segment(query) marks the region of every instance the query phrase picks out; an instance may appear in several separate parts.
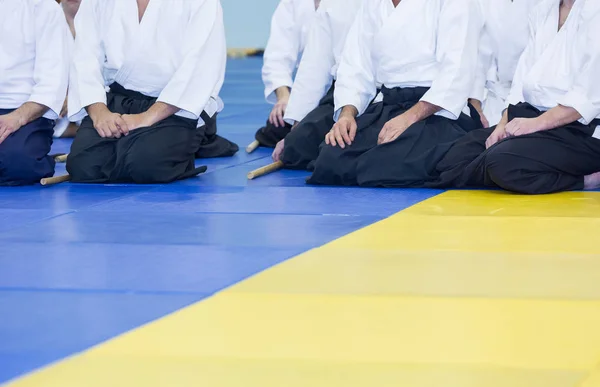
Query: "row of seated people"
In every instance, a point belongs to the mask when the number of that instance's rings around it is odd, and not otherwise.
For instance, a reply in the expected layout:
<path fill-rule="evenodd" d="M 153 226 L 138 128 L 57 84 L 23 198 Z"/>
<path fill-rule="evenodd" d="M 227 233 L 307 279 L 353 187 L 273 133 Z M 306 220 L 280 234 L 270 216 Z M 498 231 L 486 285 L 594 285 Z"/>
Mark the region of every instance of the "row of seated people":
<path fill-rule="evenodd" d="M 266 100 L 275 103 L 267 124 L 256 133 L 256 140 L 264 146 L 274 147 L 273 158 L 291 169 L 306 169 L 312 172 L 308 184 L 384 187 L 431 187 L 440 188 L 491 187 L 532 194 L 598 188 L 600 184 L 600 41 L 600 3 L 591 0 L 432 0 L 417 2 L 402 0 L 324 0 L 319 4 L 311 0 L 282 0 L 273 17 L 269 42 L 265 51 L 263 74 Z"/>
<path fill-rule="evenodd" d="M 225 77 L 226 47 L 221 4 L 219 0 L 184 1 L 62 0 L 61 5 L 52 0 L 7 0 L 0 2 L 0 176 L 0 185 L 18 185 L 33 184 L 54 174 L 55 162 L 49 154 L 55 132 L 79 123 L 67 162 L 67 169 L 73 181 L 83 183 L 165 183 L 196 175 L 206 168 L 195 168 L 195 158 L 229 156 L 237 152 L 238 146 L 216 134 L 216 116 L 224 106 L 218 95 Z"/>
<path fill-rule="evenodd" d="M 257 132 L 257 140 L 276 148 L 272 156 L 289 168 L 310 170 L 309 184 L 381 187 L 494 187 L 531 194 L 600 187 L 600 60 L 600 4 L 593 0 L 368 0 L 281 0 L 274 16 L 263 68 L 267 100 L 276 103 L 266 126 Z M 21 91 L 15 93 L 14 79 L 0 79 L 0 108 L 9 109 L 0 118 L 0 155 L 5 141 L 36 121 L 56 119 L 68 87 L 68 115 L 71 122 L 82 120 L 66 166 L 74 182 L 168 182 L 199 174 L 192 158 L 203 144 L 222 156 L 238 148 L 205 130 L 223 105 L 218 96 L 223 81 L 226 55 L 220 0 L 158 2 L 154 1 L 84 0 L 74 23 L 76 34 L 69 79 L 60 64 L 44 61 L 43 47 L 50 46 L 57 56 L 60 31 L 38 36 L 22 36 L 0 44 L 10 46 L 31 72 Z M 50 32 L 52 24 L 36 13 L 57 16 L 47 0 L 0 2 L 0 15 L 11 14 L 6 23 L 29 23 L 34 31 Z M 44 63 L 54 76 L 43 82 L 37 63 Z M 28 154 L 17 146 L 15 153 Z"/>

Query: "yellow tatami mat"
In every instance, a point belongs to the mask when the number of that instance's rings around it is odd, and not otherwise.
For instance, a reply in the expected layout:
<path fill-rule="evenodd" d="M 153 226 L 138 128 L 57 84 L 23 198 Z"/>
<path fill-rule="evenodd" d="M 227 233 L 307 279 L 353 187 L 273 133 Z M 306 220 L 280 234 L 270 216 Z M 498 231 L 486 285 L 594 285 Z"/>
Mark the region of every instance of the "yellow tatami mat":
<path fill-rule="evenodd" d="M 573 193 L 529 198 L 497 192 L 451 191 L 416 205 L 385 220 L 278 265 L 215 296 L 11 384 L 15 387 L 129 387 L 133 386 L 288 387 L 381 387 L 600 387 L 600 193 Z"/>

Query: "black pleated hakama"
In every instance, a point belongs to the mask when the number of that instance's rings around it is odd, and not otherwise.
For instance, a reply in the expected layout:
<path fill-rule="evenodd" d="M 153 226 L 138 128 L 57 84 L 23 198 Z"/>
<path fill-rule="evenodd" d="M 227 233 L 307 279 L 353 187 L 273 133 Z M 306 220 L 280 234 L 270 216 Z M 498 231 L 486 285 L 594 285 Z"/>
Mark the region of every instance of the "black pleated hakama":
<path fill-rule="evenodd" d="M 387 144 L 377 145 L 378 137 L 384 125 L 390 120 L 404 113 L 418 103 L 429 89 L 424 87 L 410 88 L 396 88 L 390 89 L 383 87 L 383 101 L 370 105 L 364 113 L 357 118 L 358 129 L 353 143 L 343 149 L 338 146 L 334 147 L 323 143 L 314 166 L 313 175 L 306 181 L 310 184 L 323 185 L 335 185 L 375 187 L 419 187 L 437 176 L 437 161 L 443 157 L 455 141 L 471 131 L 482 127 L 480 120 L 476 117 L 472 118 L 462 113 L 456 121 L 440 116 L 434 115 L 411 126 L 395 140 Z"/>
<path fill-rule="evenodd" d="M 281 160 L 284 164 L 284 168 L 300 170 L 312 170 L 314 162 L 318 158 L 320 144 L 324 141 L 326 134 L 330 131 L 334 124 L 334 98 L 335 84 L 333 84 L 327 93 L 320 101 L 317 107 L 308 114 L 285 138 L 284 148 Z"/>
<path fill-rule="evenodd" d="M 558 128 L 515 137 L 509 137 L 486 149 L 485 142 L 496 127 L 474 131 L 457 141 L 438 162 L 438 177 L 424 186 L 435 188 L 458 188 L 477 187 L 500 188 L 510 191 L 527 194 L 543 194 L 584 189 L 584 176 L 600 171 L 600 139 L 593 137 L 600 123 L 598 119 L 587 125 L 576 122 Z M 509 121 L 515 118 L 535 118 L 544 113 L 527 103 L 509 106 L 508 111 Z"/>
<path fill-rule="evenodd" d="M 72 145 L 67 164 L 67 169 L 74 183 L 127 183 L 150 184 L 167 183 L 195 176 L 205 171 L 206 167 L 195 168 L 195 157 L 197 152 L 204 157 L 216 157 L 234 154 L 237 150 L 236 145 L 216 135 L 216 122 L 203 113 L 202 117 L 207 124 L 197 129 L 198 121 L 173 115 L 149 127 L 141 128 L 131 131 L 128 136 L 118 138 L 102 138 L 97 132 L 90 117 L 85 117 Z M 107 94 L 107 106 L 111 112 L 122 114 L 137 114 L 145 112 L 156 102 L 156 98 L 146 96 L 138 92 L 125 89 L 121 85 L 114 83 Z"/>

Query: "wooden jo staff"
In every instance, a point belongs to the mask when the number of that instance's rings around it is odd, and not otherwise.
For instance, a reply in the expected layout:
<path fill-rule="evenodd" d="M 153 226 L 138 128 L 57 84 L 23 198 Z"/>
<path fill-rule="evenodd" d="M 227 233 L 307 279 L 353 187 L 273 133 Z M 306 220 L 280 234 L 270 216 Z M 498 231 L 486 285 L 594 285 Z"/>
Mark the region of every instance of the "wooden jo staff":
<path fill-rule="evenodd" d="M 68 154 L 61 154 L 63 155 L 58 155 L 54 157 L 55 162 L 60 163 L 65 163 L 67 160 Z"/>
<path fill-rule="evenodd" d="M 71 177 L 67 173 L 66 175 L 58 176 L 47 178 L 43 178 L 39 183 L 43 186 L 49 186 L 59 184 L 65 182 L 70 181 Z"/>
<path fill-rule="evenodd" d="M 246 147 L 246 152 L 249 154 L 255 151 L 260 145 L 259 141 L 255 141 L 257 140 L 254 141 Z"/>
<path fill-rule="evenodd" d="M 280 169 L 284 166 L 283 162 L 279 161 L 274 163 L 273 163 L 263 167 L 255 170 L 248 173 L 247 177 L 250 181 L 256 178 L 276 171 Z"/>

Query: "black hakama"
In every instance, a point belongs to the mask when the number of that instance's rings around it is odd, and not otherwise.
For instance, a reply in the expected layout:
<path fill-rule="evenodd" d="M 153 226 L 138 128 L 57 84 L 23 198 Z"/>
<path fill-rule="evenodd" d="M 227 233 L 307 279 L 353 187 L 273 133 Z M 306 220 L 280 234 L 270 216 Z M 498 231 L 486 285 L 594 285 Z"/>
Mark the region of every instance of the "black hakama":
<path fill-rule="evenodd" d="M 259 142 L 260 146 L 270 148 L 275 148 L 276 144 L 280 141 L 284 139 L 291 131 L 292 127 L 293 126 L 287 123 L 282 127 L 277 127 L 267 120 L 266 125 L 257 130 L 255 134 L 255 140 Z"/>
<path fill-rule="evenodd" d="M 54 175 L 55 162 L 53 158 L 48 155 L 50 151 L 53 140 L 53 121 L 45 118 L 40 118 L 22 127 L 7 137 L 0 145 L 0 186 L 11 186 L 28 185 L 37 183 L 43 178 L 50 177 Z M 0 109 L 0 115 L 10 114 L 14 110 L 8 110 Z"/>
<path fill-rule="evenodd" d="M 90 117 L 85 117 L 75 137 L 67 163 L 67 169 L 73 182 L 82 183 L 137 183 L 141 184 L 166 183 L 194 176 L 205 171 L 206 167 L 195 168 L 195 154 L 199 149 L 204 137 L 204 130 L 198 130 L 197 121 L 173 115 L 149 127 L 139 128 L 120 138 L 101 138 L 97 132 Z M 137 114 L 145 112 L 156 102 L 156 98 L 149 97 L 137 92 L 125 89 L 117 83 L 111 85 L 110 90 L 107 94 L 107 106 L 111 112 L 122 114 Z"/>
<path fill-rule="evenodd" d="M 285 144 L 281 160 L 288 169 L 312 170 L 314 162 L 318 158 L 320 144 L 324 141 L 326 135 L 331 129 L 335 123 L 333 119 L 334 111 L 334 96 L 335 84 L 333 84 L 327 93 L 321 100 L 318 106 L 305 117 L 285 138 Z"/>
<path fill-rule="evenodd" d="M 236 154 L 239 150 L 239 146 L 225 138 L 217 134 L 217 113 L 212 118 L 204 112 L 200 115 L 205 124 L 197 129 L 200 133 L 198 134 L 202 139 L 199 149 L 195 153 L 195 158 L 207 158 L 230 157 Z"/>
<path fill-rule="evenodd" d="M 353 143 L 344 149 L 322 143 L 312 176 L 308 180 L 308 184 L 333 185 L 357 185 L 371 187 L 410 187 L 421 186 L 425 182 L 436 176 L 436 163 L 448 150 L 455 141 L 470 131 L 482 125 L 464 113 L 456 120 L 434 115 L 413 125 L 394 141 L 383 145 L 377 145 L 378 137 L 385 123 L 409 110 L 424 96 L 428 89 L 423 87 L 413 88 L 399 88 L 389 89 L 384 87 L 382 91 L 384 98 L 382 102 L 370 105 L 364 113 L 357 118 L 358 129 Z"/>
<path fill-rule="evenodd" d="M 584 189 L 584 176 L 600 171 L 600 140 L 592 137 L 596 129 L 600 124 L 600 120 L 596 120 L 589 125 L 576 122 L 555 129 L 504 139 L 486 150 L 485 143 L 494 128 L 477 130 L 458 140 L 438 163 L 439 177 L 426 185 L 427 187 L 444 188 L 488 187 L 499 188 L 515 192 L 529 194 L 541 194 Z M 509 121 L 515 118 L 535 118 L 544 113 L 529 104 L 522 103 L 515 106 L 511 105 L 508 109 Z"/>

